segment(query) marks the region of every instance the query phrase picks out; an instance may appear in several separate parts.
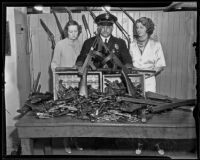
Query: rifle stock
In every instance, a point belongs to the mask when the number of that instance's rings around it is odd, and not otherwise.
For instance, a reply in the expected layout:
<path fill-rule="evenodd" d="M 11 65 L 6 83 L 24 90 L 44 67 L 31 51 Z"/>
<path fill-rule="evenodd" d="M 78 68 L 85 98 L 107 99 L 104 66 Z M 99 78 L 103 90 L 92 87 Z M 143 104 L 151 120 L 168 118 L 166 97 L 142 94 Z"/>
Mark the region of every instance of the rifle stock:
<path fill-rule="evenodd" d="M 49 39 L 51 40 L 52 46 L 51 48 L 54 50 L 55 46 L 55 42 L 53 33 L 52 33 L 43 21 L 44 20 L 40 19 L 40 22 L 43 28 L 48 35 Z"/>
<path fill-rule="evenodd" d="M 52 8 L 52 12 L 55 18 L 57 26 L 61 36 L 61 39 L 64 39 L 65 37 L 64 30 L 62 28 L 57 16 L 53 9 Z"/>
<path fill-rule="evenodd" d="M 87 98 L 88 98 L 88 94 L 87 83 L 87 67 L 83 74 L 80 81 L 79 86 L 79 95 L 84 96 Z"/>

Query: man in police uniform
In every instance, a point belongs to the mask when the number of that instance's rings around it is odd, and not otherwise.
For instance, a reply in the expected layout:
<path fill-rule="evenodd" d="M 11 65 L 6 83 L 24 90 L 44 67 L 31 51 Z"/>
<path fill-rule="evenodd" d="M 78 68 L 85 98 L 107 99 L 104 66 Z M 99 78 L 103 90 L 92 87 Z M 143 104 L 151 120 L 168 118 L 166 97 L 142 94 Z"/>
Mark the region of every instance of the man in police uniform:
<path fill-rule="evenodd" d="M 117 21 L 117 17 L 111 14 L 103 13 L 105 14 L 100 14 L 100 15 L 96 17 L 95 22 L 97 25 L 97 30 L 98 34 L 100 31 L 100 36 L 105 45 L 108 47 L 109 51 L 114 53 L 121 61 L 125 66 L 129 68 L 132 67 L 132 59 L 128 49 L 124 40 L 120 38 L 115 37 L 112 35 L 113 27 L 113 23 Z M 94 37 L 87 39 L 84 43 L 81 52 L 76 61 L 76 65 L 77 67 L 81 67 L 83 64 L 93 44 L 96 37 L 95 35 Z M 97 56 L 96 56 L 91 60 L 93 60 L 93 64 L 94 64 L 96 68 L 109 68 L 113 68 L 113 63 L 110 62 L 106 64 L 107 66 L 105 67 L 105 64 L 102 64 L 102 61 L 104 61 Z M 99 45 L 102 43 L 98 43 L 98 44 L 94 50 L 98 51 L 103 54 L 104 57 L 108 56 L 109 54 L 102 45 Z"/>

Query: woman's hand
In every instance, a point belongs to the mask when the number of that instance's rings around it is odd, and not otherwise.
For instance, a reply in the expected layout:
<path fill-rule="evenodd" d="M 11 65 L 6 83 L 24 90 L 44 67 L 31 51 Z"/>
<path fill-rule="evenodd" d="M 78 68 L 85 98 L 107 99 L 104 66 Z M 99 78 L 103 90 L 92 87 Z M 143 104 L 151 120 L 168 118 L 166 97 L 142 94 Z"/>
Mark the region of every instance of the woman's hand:
<path fill-rule="evenodd" d="M 155 76 L 156 76 L 161 73 L 164 69 L 164 67 L 156 67 L 153 69 L 157 72 L 155 72 Z"/>

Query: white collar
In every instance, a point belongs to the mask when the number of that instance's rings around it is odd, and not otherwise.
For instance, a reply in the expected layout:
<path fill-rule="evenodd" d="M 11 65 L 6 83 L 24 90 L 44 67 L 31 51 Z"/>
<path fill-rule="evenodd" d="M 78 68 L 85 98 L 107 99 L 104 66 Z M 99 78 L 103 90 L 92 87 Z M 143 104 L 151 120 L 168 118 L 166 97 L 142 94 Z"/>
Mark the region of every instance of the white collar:
<path fill-rule="evenodd" d="M 105 39 L 107 39 L 107 44 L 111 36 L 107 37 L 108 38 L 103 37 L 102 35 L 101 37 L 104 43 L 105 41 Z"/>

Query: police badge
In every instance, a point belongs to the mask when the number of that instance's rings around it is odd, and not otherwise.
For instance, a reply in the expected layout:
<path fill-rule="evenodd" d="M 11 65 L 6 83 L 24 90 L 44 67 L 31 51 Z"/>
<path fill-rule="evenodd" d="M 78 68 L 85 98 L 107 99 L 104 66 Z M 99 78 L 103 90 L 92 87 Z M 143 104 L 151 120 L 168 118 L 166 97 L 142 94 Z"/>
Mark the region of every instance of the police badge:
<path fill-rule="evenodd" d="M 105 18 L 108 19 L 109 19 L 109 14 L 106 14 Z"/>
<path fill-rule="evenodd" d="M 116 44 L 114 46 L 116 50 L 119 50 L 119 46 L 120 45 Z"/>

